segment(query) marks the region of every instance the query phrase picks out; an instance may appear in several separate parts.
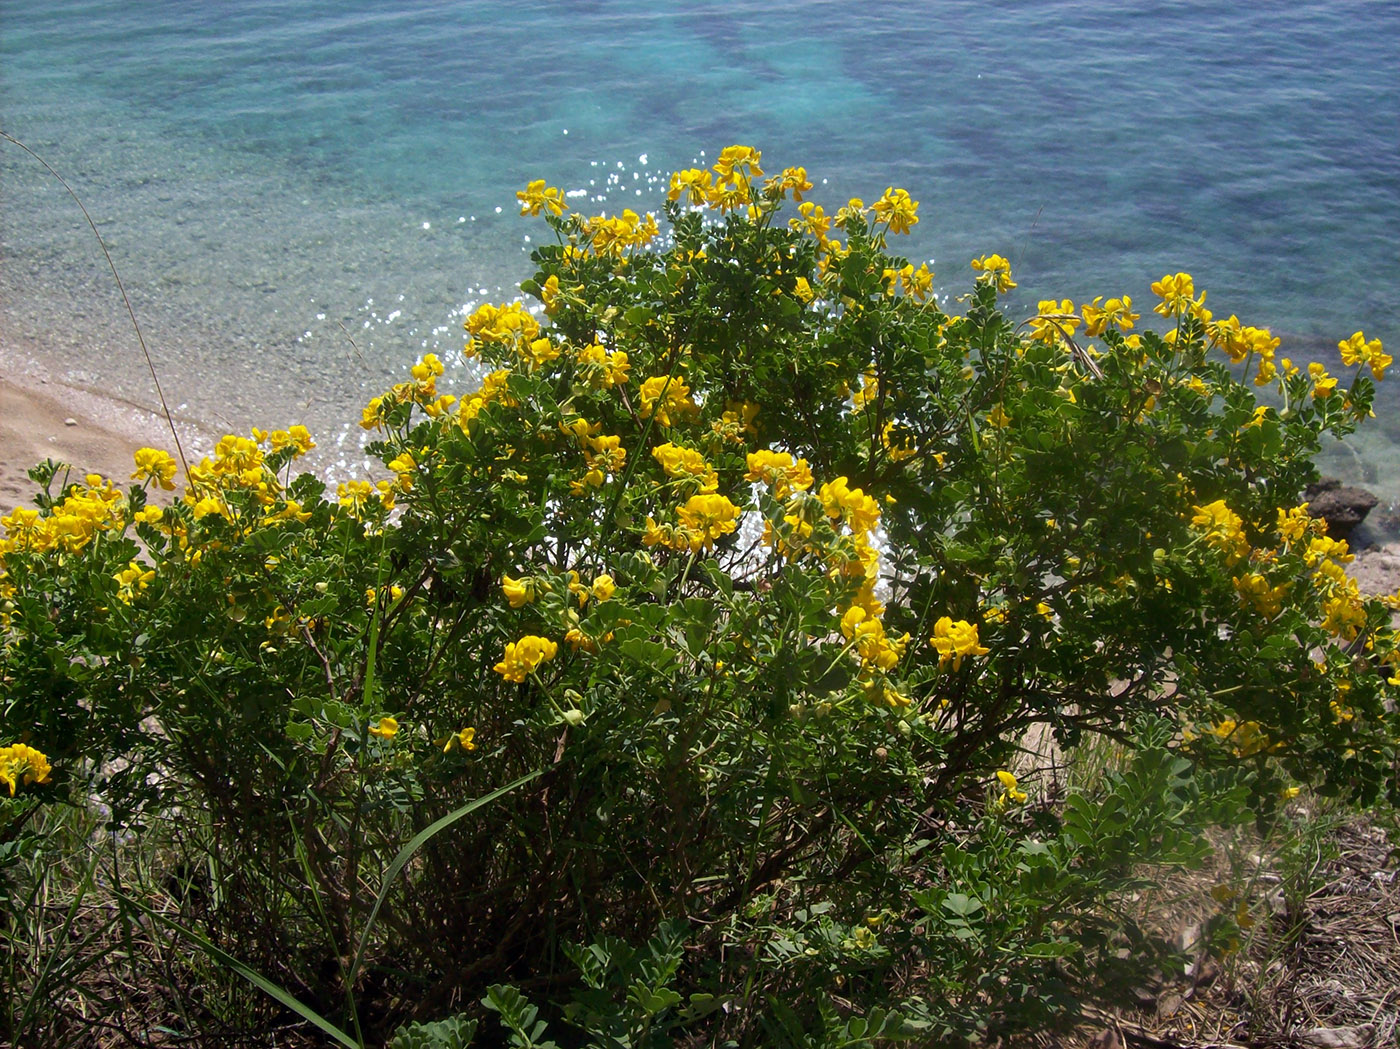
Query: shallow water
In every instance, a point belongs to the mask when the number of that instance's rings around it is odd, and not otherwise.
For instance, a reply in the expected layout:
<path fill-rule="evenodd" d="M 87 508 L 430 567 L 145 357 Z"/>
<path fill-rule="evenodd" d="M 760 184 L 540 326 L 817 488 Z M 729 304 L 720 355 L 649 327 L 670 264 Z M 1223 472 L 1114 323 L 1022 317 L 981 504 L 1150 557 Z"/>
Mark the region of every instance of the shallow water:
<path fill-rule="evenodd" d="M 1276 330 L 1290 355 L 1336 365 L 1335 342 L 1360 327 L 1397 350 L 1393 288 L 1400 284 L 1400 92 L 1400 5 L 1367 2 L 1114 4 L 1106 0 L 872 5 L 852 1 L 515 3 L 249 0 L 219 3 L 0 0 L 0 121 L 68 177 L 107 237 L 174 403 L 216 427 L 307 421 L 340 472 L 358 463 L 357 407 L 429 349 L 445 354 L 459 346 L 462 309 L 501 296 L 530 272 L 528 239 L 547 230 L 515 214 L 513 192 L 532 176 L 587 193 L 573 202 L 594 211 L 657 205 L 666 172 L 736 141 L 760 146 L 771 164 L 805 163 L 828 204 L 903 184 L 923 206 L 906 254 L 933 259 L 945 294 L 966 288 L 969 257 L 995 250 L 1013 259 L 1023 298 L 1131 294 L 1145 304 L 1160 274 L 1188 268 L 1217 310 Z M 0 354 L 35 359 L 61 377 L 149 404 L 150 385 L 110 276 L 75 205 L 39 166 L 8 144 L 0 148 Z M 1328 454 L 1323 466 L 1400 499 L 1400 410 L 1387 382 L 1373 436 Z"/>

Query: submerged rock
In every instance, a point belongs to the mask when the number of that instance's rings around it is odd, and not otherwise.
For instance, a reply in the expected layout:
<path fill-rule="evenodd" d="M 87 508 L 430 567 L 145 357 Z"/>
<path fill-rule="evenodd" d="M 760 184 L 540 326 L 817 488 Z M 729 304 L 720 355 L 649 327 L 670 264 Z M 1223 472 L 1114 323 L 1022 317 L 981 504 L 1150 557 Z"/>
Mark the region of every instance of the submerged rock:
<path fill-rule="evenodd" d="M 1334 539 L 1346 539 L 1379 502 L 1379 498 L 1364 489 L 1343 485 L 1336 478 L 1323 478 L 1306 489 L 1303 497 L 1308 503 L 1308 512 L 1312 517 L 1326 522 L 1328 536 Z"/>

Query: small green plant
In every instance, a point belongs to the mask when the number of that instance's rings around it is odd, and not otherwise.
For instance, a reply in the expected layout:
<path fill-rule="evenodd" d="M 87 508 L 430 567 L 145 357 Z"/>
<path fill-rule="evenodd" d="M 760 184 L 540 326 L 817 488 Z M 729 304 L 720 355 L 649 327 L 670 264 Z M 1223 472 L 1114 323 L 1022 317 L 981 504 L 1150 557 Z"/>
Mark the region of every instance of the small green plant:
<path fill-rule="evenodd" d="M 477 1027 L 477 1021 L 460 1015 L 441 1020 L 429 1022 L 415 1022 L 402 1026 L 389 1041 L 389 1049 L 466 1049 L 471 1043 Z"/>
<path fill-rule="evenodd" d="M 522 301 L 482 305 L 468 317 L 465 357 L 482 365 L 480 387 L 459 401 L 437 389 L 448 364 L 429 354 L 362 414 L 382 476 L 326 487 L 293 467 L 313 442 L 302 427 L 226 437 L 182 478 L 173 456 L 143 448 L 130 486 L 99 477 L 54 485 L 0 522 L 0 700 L 8 739 L 24 737 L 131 830 L 172 809 L 209 813 L 195 865 L 209 874 L 210 902 L 188 933 L 275 1000 L 355 1045 L 485 1000 L 517 1044 L 657 1044 L 679 1025 L 693 1041 L 733 1044 L 850 1045 L 914 1036 L 952 1043 L 1071 1023 L 1082 1003 L 1116 993 L 1125 949 L 1146 966 L 1167 949 L 1120 914 L 1150 867 L 1201 863 L 1203 827 L 1267 818 L 1292 785 L 1363 801 L 1400 797 L 1395 769 L 1400 651 L 1385 602 L 1361 595 L 1343 569 L 1351 554 L 1297 503 L 1322 434 L 1346 435 L 1366 416 L 1390 358 L 1359 332 L 1339 347 L 1351 381 L 1292 365 L 1270 332 L 1211 314 L 1187 273 L 1153 283 L 1160 331 L 1145 326 L 1130 297 L 1042 301 L 1033 318 L 1006 315 L 1011 268 L 999 254 L 977 259 L 955 298 L 936 298 L 930 269 L 892 253 L 888 242 L 919 221 L 918 205 L 901 189 L 825 212 L 801 167 L 765 177 L 757 150 L 731 146 L 711 169 L 676 172 L 661 215 L 571 215 L 559 190 L 534 182 L 520 196 L 551 228 Z M 1059 804 L 1017 757 L 1035 736 L 1069 757 L 1088 742 L 1115 755 Z"/>

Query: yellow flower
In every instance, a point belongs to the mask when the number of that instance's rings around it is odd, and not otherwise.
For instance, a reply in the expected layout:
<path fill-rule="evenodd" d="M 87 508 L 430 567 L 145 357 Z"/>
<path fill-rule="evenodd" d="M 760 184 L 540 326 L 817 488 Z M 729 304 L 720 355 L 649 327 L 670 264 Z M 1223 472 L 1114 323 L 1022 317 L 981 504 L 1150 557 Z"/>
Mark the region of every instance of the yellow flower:
<path fill-rule="evenodd" d="M 1081 305 L 1081 313 L 1085 323 L 1085 334 L 1094 337 L 1101 336 L 1108 327 L 1115 327 L 1125 330 L 1133 328 L 1140 315 L 1131 311 L 1132 299 L 1126 295 L 1121 298 L 1110 298 L 1100 307 L 1103 297 L 1096 297 L 1092 303 Z"/>
<path fill-rule="evenodd" d="M 1243 523 L 1240 517 L 1228 508 L 1223 499 L 1201 506 L 1193 506 L 1191 524 L 1203 533 L 1206 542 L 1236 560 L 1248 553 L 1248 543 L 1243 531 Z"/>
<path fill-rule="evenodd" d="M 704 493 L 691 496 L 685 505 L 677 508 L 677 518 L 688 534 L 688 546 L 693 553 L 703 549 L 712 549 L 715 541 L 722 535 L 736 531 L 739 509 L 724 495 Z"/>
<path fill-rule="evenodd" d="M 1369 366 L 1376 381 L 1382 381 L 1385 369 L 1393 363 L 1393 358 L 1383 352 L 1382 340 L 1374 339 L 1367 341 L 1361 331 L 1357 331 L 1349 339 L 1339 342 L 1338 346 L 1343 363 L 1349 366 L 1364 364 Z"/>
<path fill-rule="evenodd" d="M 520 214 L 534 216 L 538 215 L 542 207 L 548 210 L 552 215 L 559 216 L 568 207 L 564 200 L 564 194 L 558 187 L 548 187 L 543 179 L 530 181 L 524 191 L 517 191 L 516 196 L 522 203 Z"/>
<path fill-rule="evenodd" d="M 654 216 L 649 213 L 644 219 L 629 209 L 625 209 L 620 216 L 609 217 L 604 215 L 590 218 L 585 222 L 584 232 L 589 237 L 595 256 L 620 256 L 628 247 L 643 247 L 658 235 L 659 231 Z"/>
<path fill-rule="evenodd" d="M 502 589 L 512 609 L 518 609 L 535 600 L 543 589 L 537 580 L 531 577 L 525 577 L 518 579 L 514 579 L 507 574 L 502 575 Z"/>
<path fill-rule="evenodd" d="M 718 474 L 699 452 L 669 442 L 653 449 L 652 455 L 662 466 L 668 477 L 698 484 L 700 492 L 714 492 L 718 486 Z"/>
<path fill-rule="evenodd" d="M 983 275 L 981 279 L 994 283 L 999 293 L 1004 293 L 1018 286 L 1012 279 L 1010 265 L 1006 259 L 998 254 L 993 254 L 972 260 L 971 267 Z"/>
<path fill-rule="evenodd" d="M 799 214 L 803 217 L 789 220 L 789 226 L 794 229 L 801 230 L 813 236 L 818 242 L 823 244 L 827 242 L 832 222 L 831 218 L 827 216 L 821 206 L 811 202 L 804 202 L 798 208 Z"/>
<path fill-rule="evenodd" d="M 723 148 L 713 170 L 724 180 L 730 181 L 752 177 L 761 177 L 764 173 L 759 166 L 761 159 L 760 151 L 748 146 L 735 145 Z"/>
<path fill-rule="evenodd" d="M 1024 791 L 1020 790 L 1017 777 L 1009 771 L 1001 770 L 996 772 L 996 776 L 1003 789 L 998 803 L 1004 806 L 1008 801 L 1018 804 L 1022 804 L 1028 800 L 1028 796 Z"/>
<path fill-rule="evenodd" d="M 623 351 L 608 352 L 601 344 L 593 343 L 579 351 L 578 360 L 581 372 L 594 387 L 609 388 L 626 383 L 630 367 L 627 354 Z"/>
<path fill-rule="evenodd" d="M 347 510 L 352 517 L 360 521 L 370 509 L 372 501 L 377 501 L 381 509 L 386 510 L 392 509 L 394 502 L 393 492 L 388 482 L 382 481 L 375 484 L 361 480 L 354 480 L 338 484 L 338 503 Z M 199 506 L 196 506 L 196 517 L 200 516 Z"/>
<path fill-rule="evenodd" d="M 654 416 L 661 427 L 670 427 L 673 422 L 672 411 L 679 415 L 692 416 L 699 413 L 699 406 L 690 398 L 690 387 L 677 377 L 656 376 L 643 381 L 639 393 L 639 413 L 643 419 Z"/>
<path fill-rule="evenodd" d="M 1063 299 L 1059 303 L 1052 299 L 1038 302 L 1038 315 L 1030 320 L 1031 338 L 1049 344 L 1055 343 L 1058 338 L 1068 338 L 1076 329 L 1080 321 L 1071 299 Z"/>
<path fill-rule="evenodd" d="M 804 193 L 810 192 L 813 187 L 807 175 L 806 169 L 802 167 L 789 167 L 784 169 L 781 175 L 770 178 L 765 184 L 765 194 L 775 198 L 784 196 L 790 192 L 794 201 L 801 204 Z"/>
<path fill-rule="evenodd" d="M 890 420 L 883 429 L 881 436 L 882 444 L 891 463 L 899 463 L 918 454 L 916 435 L 906 424 Z"/>
<path fill-rule="evenodd" d="M 1179 272 L 1174 275 L 1166 275 L 1151 285 L 1151 291 L 1162 300 L 1153 310 L 1163 316 L 1180 316 L 1198 312 L 1206 298 L 1206 293 L 1202 292 L 1199 299 L 1195 299 L 1193 279 L 1190 274 Z"/>
<path fill-rule="evenodd" d="M 1296 507 L 1286 510 L 1280 506 L 1277 511 L 1277 527 L 1281 538 L 1286 546 L 1296 543 L 1309 531 L 1312 524 L 1312 519 L 1307 512 L 1308 503 L 1304 502 Z"/>
<path fill-rule="evenodd" d="M 747 470 L 745 480 L 765 484 L 771 487 L 775 498 L 784 500 L 794 491 L 807 491 L 814 482 L 807 459 L 794 460 L 790 453 L 770 450 L 760 450 L 746 455 Z"/>
<path fill-rule="evenodd" d="M 823 485 L 818 491 L 818 497 L 828 517 L 834 520 L 845 520 L 855 535 L 865 535 L 879 524 L 880 509 L 875 500 L 864 494 L 861 488 L 849 489 L 847 477 L 843 476 Z"/>
<path fill-rule="evenodd" d="M 928 642 L 939 652 L 940 668 L 945 668 L 951 663 L 953 670 L 958 671 L 965 656 L 978 656 L 987 654 L 990 650 L 980 644 L 977 625 L 961 620 L 955 621 L 945 615 L 936 621 L 933 634 Z"/>
<path fill-rule="evenodd" d="M 399 732 L 399 723 L 392 717 L 382 717 L 369 727 L 369 734 L 386 739 L 391 739 Z"/>
<path fill-rule="evenodd" d="M 147 479 L 157 482 L 162 489 L 174 490 L 173 479 L 177 470 L 177 463 L 167 452 L 151 448 L 141 448 L 134 453 L 136 471 L 131 475 L 132 479 L 143 480 Z"/>
<path fill-rule="evenodd" d="M 882 620 L 865 607 L 857 604 L 848 609 L 843 615 L 840 626 L 844 637 L 853 643 L 865 669 L 887 672 L 892 671 L 905 654 L 909 638 L 908 633 L 897 639 L 887 637 Z"/>
<path fill-rule="evenodd" d="M 672 173 L 667 196 L 670 201 L 678 201 L 684 198 L 691 206 L 698 206 L 704 203 L 713 181 L 713 177 L 710 171 L 698 169 L 688 169 Z"/>
<path fill-rule="evenodd" d="M 503 658 L 493 669 L 508 681 L 520 683 L 542 663 L 552 660 L 557 653 L 557 643 L 546 638 L 534 635 L 526 635 L 517 642 L 508 643 L 504 651 Z"/>
<path fill-rule="evenodd" d="M 1329 375 L 1322 364 L 1314 362 L 1308 365 L 1308 371 L 1314 383 L 1312 394 L 1313 399 L 1322 399 L 1333 393 L 1338 382 L 1337 378 Z"/>
<path fill-rule="evenodd" d="M 871 206 L 877 221 L 885 223 L 890 231 L 896 234 L 908 234 L 912 226 L 920 222 L 917 213 L 918 203 L 912 200 L 906 190 L 889 187 L 881 197 Z"/>
<path fill-rule="evenodd" d="M 932 293 L 932 285 L 934 274 L 928 267 L 926 263 L 922 263 L 916 271 L 911 264 L 901 267 L 899 273 L 901 283 L 906 293 L 919 302 L 925 301 Z"/>
<path fill-rule="evenodd" d="M 1233 578 L 1233 583 L 1243 604 L 1254 609 L 1267 618 L 1272 618 L 1280 612 L 1289 588 L 1287 583 L 1272 587 L 1265 577 L 1257 573 L 1248 573 Z"/>
<path fill-rule="evenodd" d="M 113 577 L 118 584 L 118 597 L 123 603 L 131 604 L 137 595 L 146 590 L 149 584 L 155 577 L 155 571 L 132 559 L 126 568 L 120 571 Z"/>
<path fill-rule="evenodd" d="M 0 783 L 7 787 L 10 795 L 14 796 L 17 786 L 22 781 L 25 785 L 42 784 L 49 782 L 51 767 L 45 755 L 38 750 L 24 744 L 19 743 L 0 748 Z"/>
<path fill-rule="evenodd" d="M 476 732 L 475 727 L 469 727 L 449 735 L 443 744 L 444 753 L 456 748 L 466 751 L 471 751 L 477 748 L 474 739 Z"/>

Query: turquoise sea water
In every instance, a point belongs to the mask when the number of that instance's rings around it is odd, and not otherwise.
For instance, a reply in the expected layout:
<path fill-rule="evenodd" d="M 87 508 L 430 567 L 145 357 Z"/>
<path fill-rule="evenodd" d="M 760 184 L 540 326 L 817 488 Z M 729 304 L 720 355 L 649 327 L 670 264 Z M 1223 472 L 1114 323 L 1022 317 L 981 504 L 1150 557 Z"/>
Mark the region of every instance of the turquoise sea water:
<path fill-rule="evenodd" d="M 1291 356 L 1336 363 L 1335 342 L 1360 327 L 1400 354 L 1396 304 L 1400 266 L 1400 4 L 1364 0 L 1238 3 L 1083 0 L 867 4 L 856 0 L 485 2 L 462 0 L 208 0 L 0 0 L 0 126 L 41 153 L 72 182 L 109 241 L 168 386 L 189 415 L 229 428 L 308 421 L 340 470 L 354 466 L 360 433 L 343 422 L 423 352 L 458 348 L 462 308 L 500 297 L 529 272 L 529 238 L 548 231 L 515 213 L 513 192 L 534 176 L 582 193 L 571 202 L 590 211 L 657 206 L 666 173 L 736 141 L 759 146 L 770 164 L 805 163 L 828 203 L 902 184 L 921 202 L 922 221 L 903 249 L 933 262 L 944 294 L 965 289 L 971 256 L 996 250 L 1012 259 L 1024 298 L 1131 294 L 1146 307 L 1152 279 L 1187 268 L 1218 311 L 1273 328 Z M 36 361 L 59 376 L 147 404 L 153 399 L 113 284 L 76 208 L 36 163 L 0 142 L 0 355 Z M 1330 454 L 1328 466 L 1400 497 L 1400 410 L 1388 384 L 1373 439 Z"/>

